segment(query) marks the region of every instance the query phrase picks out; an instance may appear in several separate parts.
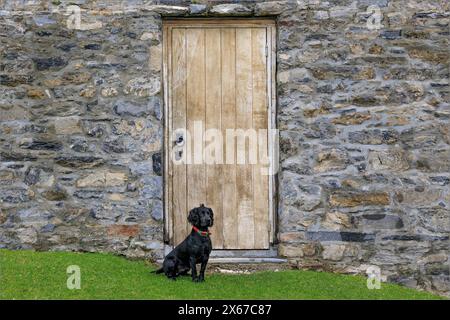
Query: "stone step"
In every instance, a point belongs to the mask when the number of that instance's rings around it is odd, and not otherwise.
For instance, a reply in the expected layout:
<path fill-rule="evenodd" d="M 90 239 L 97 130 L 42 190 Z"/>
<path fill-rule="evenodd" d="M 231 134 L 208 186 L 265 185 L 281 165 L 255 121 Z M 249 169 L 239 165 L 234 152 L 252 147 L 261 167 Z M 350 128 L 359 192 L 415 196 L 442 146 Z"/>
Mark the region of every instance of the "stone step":
<path fill-rule="evenodd" d="M 279 258 L 274 258 L 276 257 L 271 258 L 259 257 L 261 258 L 255 257 L 248 258 L 242 257 L 237 258 L 227 257 L 222 258 L 216 257 L 218 258 L 211 258 L 208 263 L 215 264 L 254 264 L 273 263 L 278 264 L 283 263 L 287 263 L 287 259 Z"/>
<path fill-rule="evenodd" d="M 210 258 L 208 262 L 210 264 L 280 264 L 287 263 L 287 259 L 282 258 L 278 258 L 272 257 L 274 258 L 258 257 L 246 257 L 248 258 L 242 257 L 237 258 L 229 257 L 223 257 L 221 258 L 217 257 L 213 257 L 215 258 Z M 156 261 L 158 264 L 162 264 L 164 259 L 160 259 Z"/>

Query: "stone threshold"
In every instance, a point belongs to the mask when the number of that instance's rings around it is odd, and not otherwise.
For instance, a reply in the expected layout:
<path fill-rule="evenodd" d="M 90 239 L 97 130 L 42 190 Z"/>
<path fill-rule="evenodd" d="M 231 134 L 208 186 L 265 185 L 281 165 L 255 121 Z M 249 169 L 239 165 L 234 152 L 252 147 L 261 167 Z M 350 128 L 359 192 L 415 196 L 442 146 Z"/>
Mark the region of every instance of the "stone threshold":
<path fill-rule="evenodd" d="M 268 249 L 260 250 L 213 250 L 210 256 L 209 263 L 214 264 L 246 264 L 283 263 L 287 263 L 287 259 L 282 258 L 278 256 L 278 251 L 276 246 L 272 246 Z M 169 245 L 165 245 L 164 250 L 166 256 L 173 248 L 173 247 Z M 164 259 L 160 259 L 156 261 L 161 264 Z"/>
<path fill-rule="evenodd" d="M 278 257 L 278 250 L 276 246 L 272 245 L 267 249 L 248 250 L 244 249 L 220 249 L 212 250 L 210 257 L 213 258 L 273 258 Z M 164 244 L 164 255 L 169 254 L 173 249 L 173 245 Z"/>
<path fill-rule="evenodd" d="M 276 258 L 263 258 L 265 257 L 259 258 L 230 258 L 226 257 L 228 258 L 211 258 L 209 259 L 209 263 L 214 264 L 255 264 L 274 263 L 279 264 L 283 263 L 287 263 L 287 259 L 275 257 Z"/>
<path fill-rule="evenodd" d="M 275 264 L 280 264 L 287 263 L 287 259 L 281 258 L 254 258 L 256 257 L 248 258 L 235 258 L 229 257 L 223 258 L 219 258 L 215 257 L 217 258 L 210 258 L 208 262 L 210 264 L 264 264 L 268 263 Z M 160 259 L 156 261 L 158 264 L 162 264 L 164 259 Z"/>

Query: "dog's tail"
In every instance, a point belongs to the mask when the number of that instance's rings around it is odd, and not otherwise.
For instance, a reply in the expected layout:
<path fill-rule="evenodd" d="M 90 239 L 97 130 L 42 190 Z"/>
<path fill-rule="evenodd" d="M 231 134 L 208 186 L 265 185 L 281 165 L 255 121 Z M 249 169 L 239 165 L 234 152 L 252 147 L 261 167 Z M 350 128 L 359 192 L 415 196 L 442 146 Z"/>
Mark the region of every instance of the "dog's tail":
<path fill-rule="evenodd" d="M 164 272 L 163 269 L 163 267 L 160 268 L 151 272 L 152 273 L 159 274 Z"/>

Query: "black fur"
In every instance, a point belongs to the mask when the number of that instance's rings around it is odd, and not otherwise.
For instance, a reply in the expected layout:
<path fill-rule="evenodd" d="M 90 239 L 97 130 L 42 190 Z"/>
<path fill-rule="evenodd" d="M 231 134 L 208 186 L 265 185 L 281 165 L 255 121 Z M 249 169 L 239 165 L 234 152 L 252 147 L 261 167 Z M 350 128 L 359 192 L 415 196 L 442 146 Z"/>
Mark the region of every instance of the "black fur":
<path fill-rule="evenodd" d="M 169 278 L 174 280 L 180 275 L 186 275 L 190 269 L 191 271 L 192 282 L 200 282 L 204 281 L 204 275 L 209 257 L 212 248 L 212 244 L 209 235 L 205 236 L 200 234 L 193 229 L 186 239 L 177 246 L 165 257 L 162 268 L 158 269 L 156 273 L 163 273 Z M 208 232 L 208 228 L 212 226 L 214 221 L 212 209 L 201 204 L 201 206 L 193 209 L 189 212 L 188 219 L 189 222 L 200 230 Z M 197 277 L 196 263 L 201 263 L 200 273 Z"/>

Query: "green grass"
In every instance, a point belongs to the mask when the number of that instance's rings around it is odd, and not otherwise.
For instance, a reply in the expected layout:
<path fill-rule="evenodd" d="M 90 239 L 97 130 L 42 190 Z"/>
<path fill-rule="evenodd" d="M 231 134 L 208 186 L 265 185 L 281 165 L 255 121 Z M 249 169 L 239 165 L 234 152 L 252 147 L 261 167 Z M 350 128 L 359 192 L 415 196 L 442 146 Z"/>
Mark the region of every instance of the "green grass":
<path fill-rule="evenodd" d="M 211 274 L 204 283 L 192 283 L 189 277 L 183 277 L 174 282 L 164 276 L 150 273 L 156 267 L 141 261 L 130 261 L 124 258 L 108 254 L 57 252 L 44 252 L 0 250 L 0 299 L 438 299 L 439 297 L 425 292 L 421 292 L 396 285 L 382 283 L 381 290 L 367 290 L 366 279 L 362 277 L 321 272 L 292 270 L 275 272 L 260 272 L 248 275 Z M 67 276 L 66 269 L 70 265 L 78 265 L 81 270 L 81 290 L 69 290 L 66 286 Z"/>

